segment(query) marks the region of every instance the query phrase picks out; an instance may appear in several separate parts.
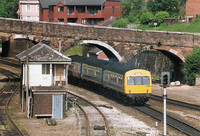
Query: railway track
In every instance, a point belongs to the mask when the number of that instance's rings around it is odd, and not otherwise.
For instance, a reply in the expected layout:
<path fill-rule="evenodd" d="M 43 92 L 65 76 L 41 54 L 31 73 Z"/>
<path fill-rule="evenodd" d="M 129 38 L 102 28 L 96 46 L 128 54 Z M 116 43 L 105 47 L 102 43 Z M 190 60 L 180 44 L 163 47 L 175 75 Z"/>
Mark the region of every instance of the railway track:
<path fill-rule="evenodd" d="M 200 105 L 197 105 L 183 102 L 171 99 L 167 98 L 167 103 L 177 105 L 182 107 L 186 107 L 187 108 L 196 110 L 200 111 Z M 161 101 L 163 101 L 163 97 L 155 95 L 151 95 L 150 98 L 151 99 L 159 101 L 163 102 Z"/>
<path fill-rule="evenodd" d="M 19 78 L 19 76 L 12 73 L 6 70 L 0 68 L 0 72 L 8 77 L 8 83 L 1 89 L 0 96 L 0 127 L 0 135 L 3 136 L 17 135 L 24 136 L 24 133 L 20 130 L 12 119 L 9 113 L 9 105 L 12 98 L 18 90 L 19 88 L 19 84 L 18 82 L 12 83 L 11 81 L 14 79 Z"/>
<path fill-rule="evenodd" d="M 3 64 L 11 66 L 18 68 L 20 68 L 20 62 L 16 60 L 8 58 L 2 57 L 0 57 L 0 62 Z"/>
<path fill-rule="evenodd" d="M 168 125 L 180 131 L 181 132 L 190 136 L 198 136 L 200 135 L 200 131 L 199 129 L 194 127 L 189 124 L 182 121 L 174 117 L 167 115 L 167 125 Z M 163 121 L 163 113 L 159 111 L 154 109 L 149 106 L 145 105 L 147 106 L 133 107 L 136 109 L 160 121 Z"/>
<path fill-rule="evenodd" d="M 78 106 L 82 112 L 85 118 L 85 126 L 80 127 L 82 128 L 81 131 L 82 134 L 80 135 L 87 135 L 85 136 L 96 135 L 103 135 L 110 136 L 110 134 L 108 122 L 106 118 L 102 112 L 98 109 L 96 105 L 81 97 L 74 94 L 70 92 L 67 93 L 69 94 L 68 99 L 72 102 L 73 106 L 74 104 Z M 87 105 L 87 107 L 82 108 L 81 104 L 82 105 Z M 86 128 L 84 129 L 86 130 L 82 130 L 82 129 Z M 82 132 L 82 131 L 86 131 L 84 132 Z"/>

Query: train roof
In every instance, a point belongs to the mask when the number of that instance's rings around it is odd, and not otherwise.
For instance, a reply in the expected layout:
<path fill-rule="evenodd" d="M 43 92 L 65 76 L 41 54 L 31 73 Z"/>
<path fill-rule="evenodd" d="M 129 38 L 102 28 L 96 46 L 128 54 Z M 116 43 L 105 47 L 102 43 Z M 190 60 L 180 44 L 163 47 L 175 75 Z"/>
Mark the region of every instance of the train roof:
<path fill-rule="evenodd" d="M 82 62 L 82 63 L 94 66 L 102 68 L 109 62 L 106 61 L 93 58 L 80 56 L 76 55 L 72 55 L 74 56 L 69 56 L 72 60 L 72 62 Z"/>
<path fill-rule="evenodd" d="M 136 68 L 130 65 L 123 63 L 110 62 L 106 65 L 105 65 L 104 69 L 107 70 L 115 72 L 121 74 L 126 74 L 124 73 L 130 70 L 136 69 Z"/>
<path fill-rule="evenodd" d="M 102 60 L 97 59 L 93 58 L 85 57 L 74 55 L 73 56 L 69 56 L 72 60 L 72 62 L 82 62 L 86 64 L 94 66 L 103 68 L 103 69 L 115 72 L 120 74 L 124 74 L 126 72 L 130 70 L 137 69 L 139 68 L 137 68 L 132 66 L 124 63 L 114 62 L 113 62 Z"/>

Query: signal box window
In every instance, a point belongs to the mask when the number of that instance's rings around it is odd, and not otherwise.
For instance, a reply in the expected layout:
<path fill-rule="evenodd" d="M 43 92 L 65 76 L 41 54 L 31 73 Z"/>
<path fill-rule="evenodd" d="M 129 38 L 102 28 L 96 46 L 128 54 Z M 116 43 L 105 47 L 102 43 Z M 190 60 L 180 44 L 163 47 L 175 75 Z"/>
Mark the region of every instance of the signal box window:
<path fill-rule="evenodd" d="M 42 74 L 50 74 L 50 64 L 42 64 Z"/>

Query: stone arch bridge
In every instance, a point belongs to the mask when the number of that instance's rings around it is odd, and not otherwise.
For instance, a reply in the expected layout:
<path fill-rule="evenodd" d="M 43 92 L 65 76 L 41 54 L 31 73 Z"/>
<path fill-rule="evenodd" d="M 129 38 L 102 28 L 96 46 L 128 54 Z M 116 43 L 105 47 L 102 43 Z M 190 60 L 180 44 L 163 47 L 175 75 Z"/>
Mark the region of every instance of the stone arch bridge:
<path fill-rule="evenodd" d="M 200 34 L 188 33 L 170 32 L 148 31 L 126 29 L 116 28 L 102 27 L 92 26 L 88 26 L 77 24 L 63 24 L 47 22 L 32 22 L 15 19 L 0 18 L 0 42 L 3 46 L 3 53 L 11 56 L 17 54 L 21 49 L 25 48 L 25 44 L 22 44 L 22 41 L 18 43 L 19 38 L 20 40 L 28 38 L 31 43 L 35 43 L 39 42 L 44 38 L 48 38 L 50 41 L 50 46 L 58 50 L 59 46 L 59 39 L 61 39 L 62 45 L 62 52 L 76 45 L 81 44 L 88 45 L 92 45 L 96 46 L 105 52 L 108 57 L 118 61 L 127 60 L 132 56 L 144 51 L 151 50 L 157 50 L 161 52 L 171 59 L 175 63 L 184 63 L 184 56 L 189 53 L 190 53 L 193 48 L 199 46 L 200 42 Z"/>

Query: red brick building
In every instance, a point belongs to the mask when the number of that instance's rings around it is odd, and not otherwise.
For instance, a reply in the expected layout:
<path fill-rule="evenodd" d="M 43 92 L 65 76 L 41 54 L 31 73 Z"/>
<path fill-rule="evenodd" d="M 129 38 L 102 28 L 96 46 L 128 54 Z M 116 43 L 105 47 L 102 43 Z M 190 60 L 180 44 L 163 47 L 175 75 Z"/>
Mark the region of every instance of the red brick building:
<path fill-rule="evenodd" d="M 39 0 L 40 4 L 40 14 L 39 12 L 40 21 L 58 22 L 63 23 L 75 23 L 89 25 L 99 25 L 101 24 L 112 16 L 113 17 L 117 17 L 121 15 L 120 2 L 120 0 Z"/>
<path fill-rule="evenodd" d="M 186 3 L 186 21 L 189 22 L 190 22 L 195 19 L 196 15 L 200 15 L 200 7 L 199 9 L 200 5 L 200 1 L 198 0 L 187 0 Z"/>

